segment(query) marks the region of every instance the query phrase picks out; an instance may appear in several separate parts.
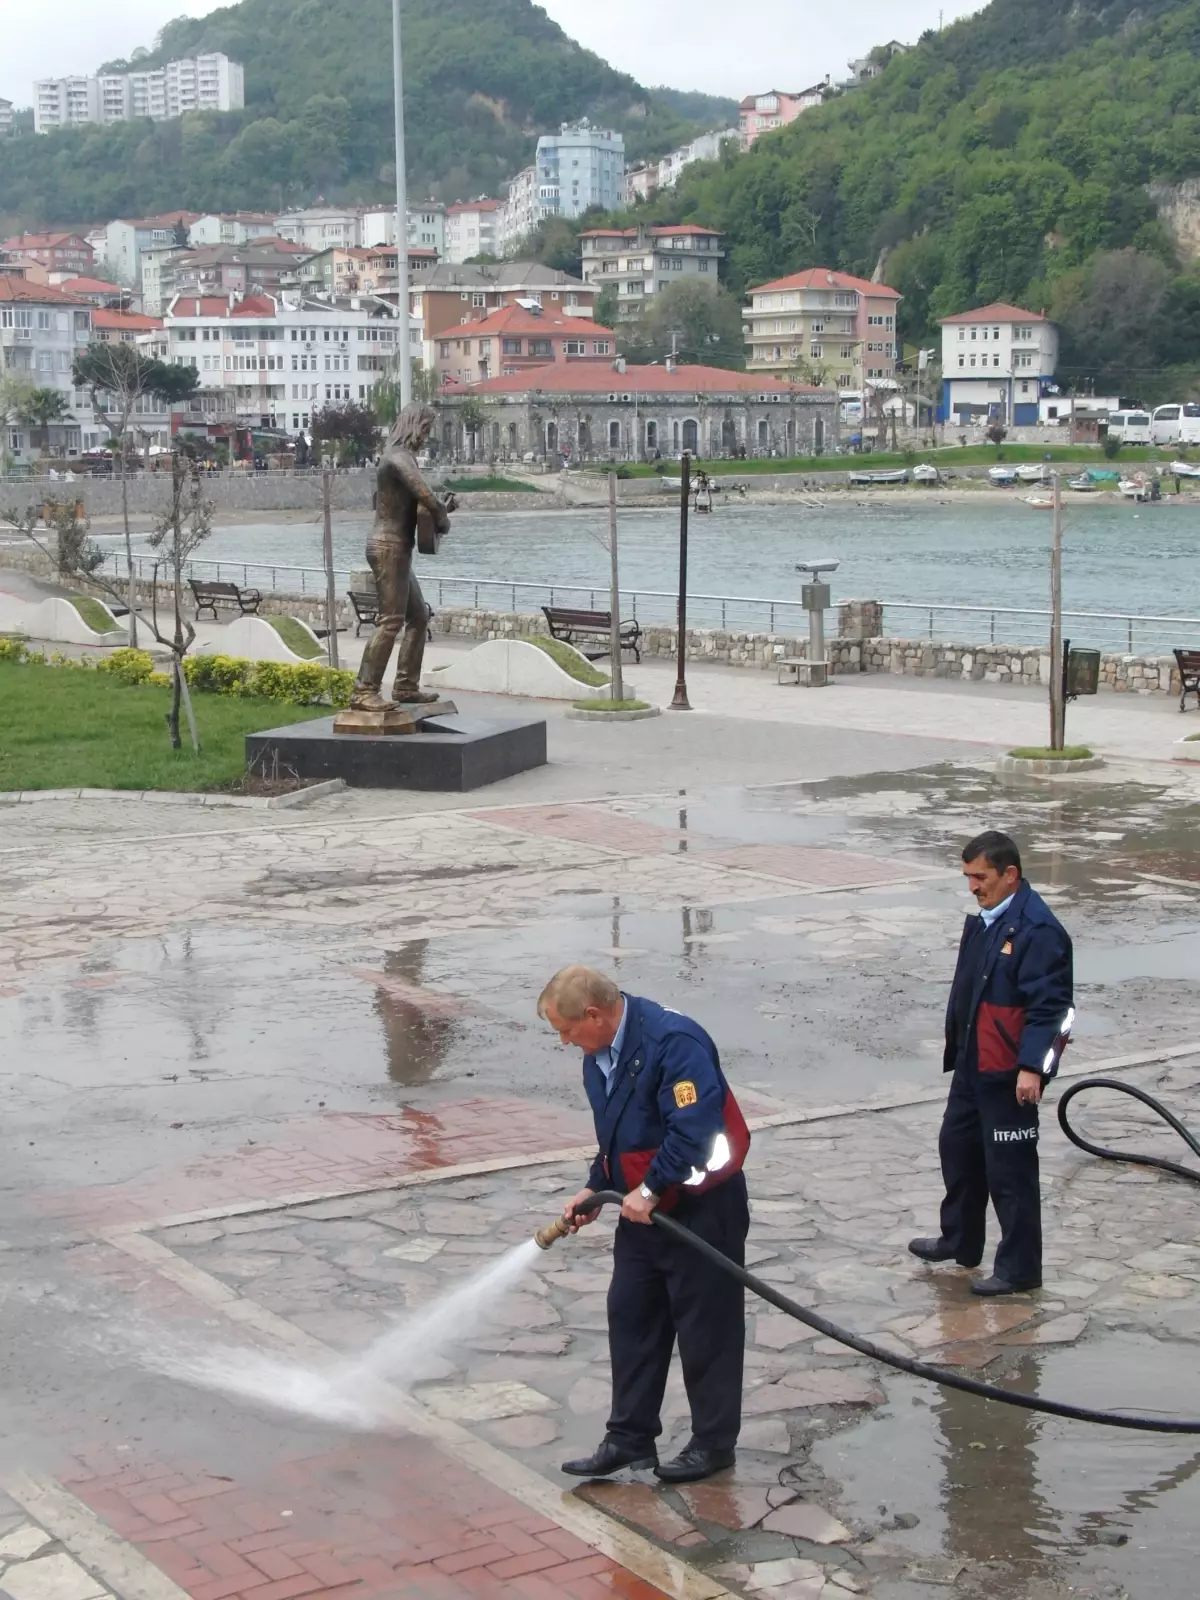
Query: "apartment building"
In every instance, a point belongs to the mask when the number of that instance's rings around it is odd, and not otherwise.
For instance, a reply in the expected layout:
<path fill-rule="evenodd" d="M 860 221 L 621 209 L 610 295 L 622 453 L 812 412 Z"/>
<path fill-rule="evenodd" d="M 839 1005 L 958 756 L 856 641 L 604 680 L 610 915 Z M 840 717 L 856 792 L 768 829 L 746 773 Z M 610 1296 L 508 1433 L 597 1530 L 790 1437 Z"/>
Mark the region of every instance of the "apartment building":
<path fill-rule="evenodd" d="M 313 413 L 326 406 L 366 400 L 381 377 L 395 369 L 400 344 L 395 310 L 379 301 L 337 298 L 331 301 L 300 295 L 255 294 L 232 302 L 228 296 L 178 296 L 171 302 L 164 321 L 170 362 L 194 368 L 201 390 L 180 421 L 188 430 L 217 432 L 235 426 L 294 432 L 310 427 Z"/>
<path fill-rule="evenodd" d="M 775 90 L 747 96 L 739 104 L 739 136 L 742 150 L 748 150 L 762 134 L 790 124 L 806 110 L 821 104 L 832 93 L 828 75 L 822 82 L 796 92 L 786 92 Z"/>
<path fill-rule="evenodd" d="M 499 255 L 497 228 L 501 202 L 485 197 L 448 206 L 446 213 L 444 260 L 453 264 L 462 264 L 479 255 Z"/>
<path fill-rule="evenodd" d="M 275 217 L 269 213 L 233 213 L 229 214 L 209 214 L 201 216 L 188 229 L 188 243 L 194 248 L 222 245 L 244 246 L 258 239 L 276 236 Z"/>
<path fill-rule="evenodd" d="M 701 277 L 716 287 L 722 255 L 720 233 L 692 224 L 640 226 L 630 229 L 596 229 L 584 231 L 580 237 L 584 281 L 598 291 L 611 285 L 618 294 L 618 314 L 623 318 L 638 316 L 650 298 L 689 276 Z"/>
<path fill-rule="evenodd" d="M 1038 424 L 1041 398 L 1054 384 L 1059 342 L 1058 329 L 1044 314 L 1003 303 L 996 303 L 942 319 L 942 394 L 937 420 L 965 425 L 976 421 L 995 421 L 1018 426 Z"/>
<path fill-rule="evenodd" d="M 630 207 L 639 200 L 647 200 L 660 190 L 673 188 L 685 168 L 696 161 L 717 159 L 725 141 L 738 141 L 740 136 L 738 128 L 727 128 L 706 133 L 673 151 L 657 162 L 642 162 L 626 169 L 624 184 L 625 204 Z"/>
<path fill-rule="evenodd" d="M 12 132 L 14 124 L 13 113 L 13 102 L 0 96 L 0 138 L 4 137 Z"/>
<path fill-rule="evenodd" d="M 5 373 L 19 376 L 37 388 L 58 390 L 70 408 L 68 415 L 44 429 L 13 421 L 6 424 L 4 446 L 8 454 L 23 462 L 42 454 L 74 456 L 94 443 L 95 423 L 88 396 L 74 389 L 72 371 L 75 355 L 87 346 L 92 336 L 93 307 L 78 301 L 54 286 L 31 283 L 24 277 L 2 274 L 0 278 L 0 364 Z"/>
<path fill-rule="evenodd" d="M 610 367 L 616 349 L 612 332 L 589 318 L 573 317 L 551 304 L 547 307 L 525 296 L 478 319 L 445 331 L 445 336 L 432 340 L 438 383 L 443 386 L 449 381 L 470 385 L 497 375 L 510 375 L 534 367 L 544 367 L 569 362 L 599 361 Z"/>
<path fill-rule="evenodd" d="M 335 247 L 359 247 L 362 243 L 361 215 L 359 210 L 339 207 L 317 206 L 276 215 L 274 229 L 276 236 L 300 245 L 312 253 Z"/>
<path fill-rule="evenodd" d="M 558 198 L 556 185 L 539 185 L 537 168 L 531 165 L 517 173 L 507 184 L 505 198 L 497 215 L 496 228 L 497 255 L 507 255 L 519 249 L 522 243 L 545 218 L 555 214 Z"/>
<path fill-rule="evenodd" d="M 819 266 L 750 289 L 750 304 L 744 308 L 744 333 L 750 349 L 747 370 L 782 375 L 798 372 L 842 390 L 860 391 L 872 381 L 895 381 L 898 353 L 896 318 L 901 296 L 893 288 Z"/>
<path fill-rule="evenodd" d="M 137 69 L 128 72 L 39 80 L 34 85 L 35 133 L 46 133 L 54 129 L 91 122 L 109 123 L 144 118 L 164 120 L 195 111 L 225 112 L 244 108 L 244 68 L 219 51 L 171 61 L 159 68 Z"/>
<path fill-rule="evenodd" d="M 120 343 L 136 345 L 147 336 L 160 333 L 164 326 L 162 318 L 128 311 L 104 308 L 95 308 L 92 314 L 93 340 L 98 343 Z"/>
<path fill-rule="evenodd" d="M 155 217 L 135 219 L 119 218 L 107 223 L 105 230 L 104 263 L 124 285 L 139 287 L 141 274 L 141 259 L 143 252 L 187 245 L 188 231 L 199 215 L 190 211 L 177 211 Z"/>
<path fill-rule="evenodd" d="M 261 239 L 246 247 L 218 246 L 188 251 L 162 264 L 162 291 L 169 298 L 176 294 L 205 296 L 223 294 L 240 300 L 253 293 L 275 291 L 299 286 L 301 266 L 308 259 L 307 253 L 285 241 L 273 239 Z"/>
<path fill-rule="evenodd" d="M 0 247 L 11 259 L 34 261 L 50 271 L 77 273 L 86 271 L 94 265 L 94 252 L 81 235 L 69 232 L 51 232 L 47 233 L 22 233 L 3 242 Z"/>
<path fill-rule="evenodd" d="M 411 300 L 413 315 L 423 329 L 422 363 L 430 371 L 438 365 L 437 343 L 467 324 L 477 323 L 497 309 L 520 302 L 542 307 L 546 312 L 584 319 L 591 317 L 596 290 L 575 277 L 532 261 L 506 261 L 490 265 L 461 265 L 439 264 L 423 281 L 413 281 Z"/>
<path fill-rule="evenodd" d="M 563 123 L 558 134 L 541 136 L 538 141 L 535 164 L 539 193 L 544 192 L 547 203 L 553 199 L 553 215 L 574 219 L 593 206 L 610 212 L 622 204 L 625 156 L 623 136 L 613 131 L 595 127 L 585 118 L 578 123 Z"/>
<path fill-rule="evenodd" d="M 299 268 L 297 281 L 304 292 L 330 294 L 376 294 L 395 298 L 398 292 L 398 272 L 397 251 L 393 244 L 370 247 L 346 248 L 335 247 L 305 258 Z M 410 246 L 408 253 L 408 272 L 410 285 L 429 276 L 439 263 L 436 252 L 430 247 Z"/>

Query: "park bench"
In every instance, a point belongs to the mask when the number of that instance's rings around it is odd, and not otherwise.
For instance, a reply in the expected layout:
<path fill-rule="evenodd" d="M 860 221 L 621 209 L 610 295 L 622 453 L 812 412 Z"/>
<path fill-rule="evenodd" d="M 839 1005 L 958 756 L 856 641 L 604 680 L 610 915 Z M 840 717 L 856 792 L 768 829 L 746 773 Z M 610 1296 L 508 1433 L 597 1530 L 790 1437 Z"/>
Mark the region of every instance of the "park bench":
<path fill-rule="evenodd" d="M 1185 710 L 1187 694 L 1192 693 L 1196 698 L 1197 704 L 1200 708 L 1200 649 L 1187 649 L 1175 648 L 1174 653 L 1181 679 L 1180 711 Z"/>
<path fill-rule="evenodd" d="M 374 627 L 378 624 L 378 600 L 375 592 L 347 591 L 356 617 L 355 636 L 359 637 L 364 623 Z"/>
<path fill-rule="evenodd" d="M 612 612 L 542 606 L 543 611 L 551 637 L 576 646 L 591 660 L 611 653 Z M 622 650 L 632 650 L 636 661 L 640 663 L 640 639 L 643 632 L 635 618 L 619 623 L 621 646 Z M 583 648 L 585 642 L 598 647 L 590 650 Z"/>
<path fill-rule="evenodd" d="M 251 588 L 240 588 L 231 582 L 189 579 L 197 610 L 197 619 L 204 610 L 211 611 L 212 620 L 217 621 L 216 610 L 217 605 L 238 609 L 240 615 L 257 615 L 262 602 L 262 595 L 259 590 Z"/>

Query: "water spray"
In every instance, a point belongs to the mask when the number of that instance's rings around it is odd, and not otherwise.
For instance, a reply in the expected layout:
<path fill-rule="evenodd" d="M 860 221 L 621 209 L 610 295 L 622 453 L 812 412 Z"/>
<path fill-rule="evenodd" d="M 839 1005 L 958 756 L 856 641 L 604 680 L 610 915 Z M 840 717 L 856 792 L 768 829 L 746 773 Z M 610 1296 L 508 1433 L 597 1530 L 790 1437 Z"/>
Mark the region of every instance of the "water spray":
<path fill-rule="evenodd" d="M 651 1222 L 682 1244 L 700 1254 L 752 1292 L 786 1314 L 860 1354 L 927 1381 L 1020 1408 L 1075 1420 L 1137 1431 L 1170 1434 L 1200 1434 L 1200 1420 L 1161 1418 L 1120 1411 L 1102 1411 L 1029 1395 L 896 1354 L 802 1306 L 746 1270 L 676 1220 L 655 1209 Z M 1066 1136 L 1079 1147 L 1102 1158 L 1156 1167 L 1200 1184 L 1200 1171 L 1154 1157 L 1126 1154 L 1088 1143 L 1071 1128 L 1065 1113 L 1069 1100 L 1081 1092 L 1102 1087 L 1131 1095 L 1161 1116 L 1200 1157 L 1200 1143 L 1168 1109 L 1143 1090 L 1114 1080 L 1095 1078 L 1075 1082 L 1059 1102 L 1058 1117 Z M 544 1250 L 572 1231 L 572 1223 L 563 1215 L 534 1234 L 535 1243 Z M 622 1205 L 625 1196 L 615 1191 L 598 1191 L 574 1209 L 576 1218 L 591 1214 L 606 1204 Z"/>

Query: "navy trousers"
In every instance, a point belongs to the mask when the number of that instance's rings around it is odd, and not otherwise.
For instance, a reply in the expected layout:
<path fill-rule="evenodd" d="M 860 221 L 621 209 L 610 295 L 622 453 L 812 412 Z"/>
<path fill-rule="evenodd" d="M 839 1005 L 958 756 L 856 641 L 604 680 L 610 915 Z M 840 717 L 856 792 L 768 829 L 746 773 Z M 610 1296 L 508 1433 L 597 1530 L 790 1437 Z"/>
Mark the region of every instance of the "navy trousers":
<path fill-rule="evenodd" d="M 1015 1073 L 987 1074 L 959 1066 L 954 1071 L 939 1138 L 939 1151 L 946 1192 L 941 1211 L 941 1233 L 962 1265 L 978 1266 L 984 1252 L 987 1205 L 990 1197 L 1000 1225 L 1001 1239 L 994 1265 L 995 1275 L 1018 1284 L 1040 1282 L 1042 1271 L 1042 1249 L 1038 1149 L 1038 1106 L 1016 1103 Z"/>
<path fill-rule="evenodd" d="M 684 1382 L 691 1409 L 693 1439 L 703 1447 L 716 1450 L 733 1449 L 740 1429 L 745 1337 L 744 1289 L 693 1250 L 656 1227 L 621 1221 L 616 1229 L 612 1278 L 607 1301 L 613 1396 L 607 1435 L 635 1450 L 650 1446 L 662 1432 L 660 1412 L 673 1349 L 678 1344 Z M 701 1196 L 683 1200 L 671 1216 L 742 1266 L 749 1220 L 745 1177 L 740 1173 Z"/>

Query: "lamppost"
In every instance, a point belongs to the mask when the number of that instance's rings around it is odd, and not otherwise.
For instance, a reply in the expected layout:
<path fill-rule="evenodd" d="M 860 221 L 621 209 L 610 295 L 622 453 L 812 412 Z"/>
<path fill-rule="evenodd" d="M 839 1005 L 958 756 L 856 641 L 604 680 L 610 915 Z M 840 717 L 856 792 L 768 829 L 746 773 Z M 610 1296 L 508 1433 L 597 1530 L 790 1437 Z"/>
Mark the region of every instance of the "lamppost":
<path fill-rule="evenodd" d="M 397 273 L 400 359 L 399 368 L 400 408 L 410 405 L 412 397 L 412 368 L 409 341 L 409 279 L 407 249 L 407 207 L 403 97 L 401 23 L 400 0 L 392 0 L 396 213 Z"/>

